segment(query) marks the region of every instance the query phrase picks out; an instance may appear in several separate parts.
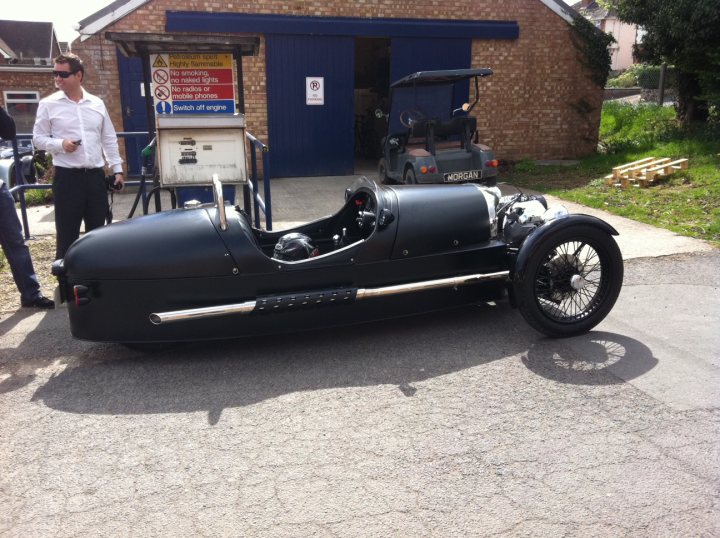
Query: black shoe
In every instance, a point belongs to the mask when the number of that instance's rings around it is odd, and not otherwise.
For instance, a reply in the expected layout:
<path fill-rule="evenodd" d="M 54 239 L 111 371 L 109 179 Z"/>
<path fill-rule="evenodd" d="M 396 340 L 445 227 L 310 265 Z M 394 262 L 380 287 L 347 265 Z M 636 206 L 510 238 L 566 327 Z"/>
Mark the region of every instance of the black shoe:
<path fill-rule="evenodd" d="M 22 307 L 34 308 L 43 309 L 54 309 L 55 305 L 54 301 L 43 296 L 39 295 L 37 298 L 29 302 L 21 302 Z"/>

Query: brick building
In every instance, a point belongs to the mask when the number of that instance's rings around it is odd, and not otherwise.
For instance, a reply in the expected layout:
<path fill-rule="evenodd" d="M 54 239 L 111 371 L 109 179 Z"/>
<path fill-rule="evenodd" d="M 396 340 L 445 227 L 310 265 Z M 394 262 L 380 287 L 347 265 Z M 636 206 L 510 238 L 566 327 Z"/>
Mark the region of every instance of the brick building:
<path fill-rule="evenodd" d="M 71 47 L 87 64 L 86 88 L 105 100 L 118 130 L 139 130 L 138 115 L 142 77 L 138 59 L 125 59 L 109 36 L 116 34 L 151 34 L 177 37 L 203 35 L 255 38 L 259 46 L 255 55 L 241 57 L 242 100 L 249 131 L 270 145 L 273 176 L 351 173 L 358 157 L 373 158 L 357 148 L 358 121 L 371 116 L 372 109 L 382 105 L 388 82 L 414 71 L 427 69 L 491 67 L 495 74 L 481 82 L 481 102 L 475 110 L 481 140 L 494 148 L 499 159 L 548 159 L 573 158 L 591 153 L 596 145 L 603 90 L 590 81 L 572 37 L 572 21 L 578 15 L 561 0 L 454 0 L 445 2 L 389 0 L 259 0 L 253 3 L 188 0 L 178 12 L 177 3 L 169 0 L 119 0 L 80 23 L 81 36 Z M 327 102 L 335 106 L 314 107 L 310 117 L 305 105 L 305 78 L 297 75 L 325 76 Z M 328 167 L 307 165 L 329 161 Z"/>
<path fill-rule="evenodd" d="M 59 54 L 62 44 L 58 43 L 52 23 L 38 22 L 0 20 L 0 104 L 6 107 L 15 120 L 18 132 L 22 134 L 31 133 L 39 100 L 54 91 L 52 76 L 52 58 Z"/>

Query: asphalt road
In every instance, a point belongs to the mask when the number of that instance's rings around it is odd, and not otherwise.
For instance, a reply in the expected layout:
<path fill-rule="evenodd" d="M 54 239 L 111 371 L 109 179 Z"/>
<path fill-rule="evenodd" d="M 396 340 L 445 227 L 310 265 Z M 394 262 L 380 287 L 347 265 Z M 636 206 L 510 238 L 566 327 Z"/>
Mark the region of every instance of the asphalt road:
<path fill-rule="evenodd" d="M 69 338 L 65 309 L 42 313 L 18 312 L 0 319 L 0 469 L 0 536 L 381 536 L 719 536 L 720 532 L 720 253 L 712 252 L 627 260 L 625 284 L 613 313 L 593 333 L 557 341 L 538 336 L 506 302 L 379 324 L 269 338 L 189 345 L 150 356 L 120 346 L 85 343 Z"/>

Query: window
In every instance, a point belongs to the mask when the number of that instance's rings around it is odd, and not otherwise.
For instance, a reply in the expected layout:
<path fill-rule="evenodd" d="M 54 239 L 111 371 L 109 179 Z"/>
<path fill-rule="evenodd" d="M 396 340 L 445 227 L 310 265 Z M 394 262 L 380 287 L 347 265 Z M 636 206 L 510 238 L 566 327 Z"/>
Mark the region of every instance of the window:
<path fill-rule="evenodd" d="M 24 91 L 20 90 L 16 91 L 4 91 L 4 100 L 8 113 L 12 116 L 15 121 L 18 134 L 32 134 L 39 101 L 39 92 L 35 91 Z"/>

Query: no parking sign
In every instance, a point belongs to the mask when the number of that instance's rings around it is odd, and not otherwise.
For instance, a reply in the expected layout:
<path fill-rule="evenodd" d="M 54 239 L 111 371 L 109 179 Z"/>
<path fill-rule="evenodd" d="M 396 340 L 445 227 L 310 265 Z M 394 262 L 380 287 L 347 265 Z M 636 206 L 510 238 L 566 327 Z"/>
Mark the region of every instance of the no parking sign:
<path fill-rule="evenodd" d="M 306 77 L 306 105 L 324 105 L 324 77 Z"/>

